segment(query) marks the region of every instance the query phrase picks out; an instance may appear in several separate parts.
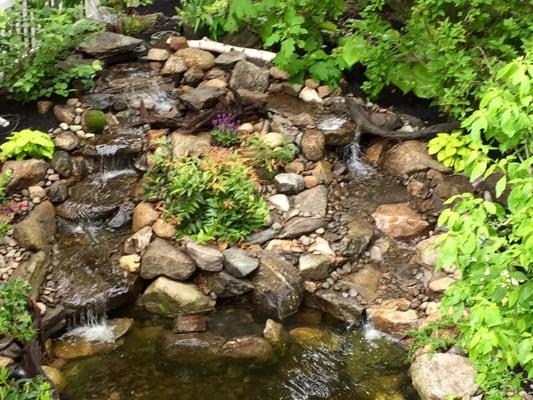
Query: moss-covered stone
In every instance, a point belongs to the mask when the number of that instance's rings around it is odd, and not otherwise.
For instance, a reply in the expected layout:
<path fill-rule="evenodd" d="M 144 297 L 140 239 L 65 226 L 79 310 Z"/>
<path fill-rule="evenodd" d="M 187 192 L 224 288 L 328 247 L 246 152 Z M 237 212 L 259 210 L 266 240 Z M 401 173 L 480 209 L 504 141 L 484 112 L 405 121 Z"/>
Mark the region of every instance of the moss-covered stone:
<path fill-rule="evenodd" d="M 102 133 L 105 127 L 106 123 L 105 115 L 102 111 L 98 110 L 89 110 L 84 113 L 83 118 L 83 129 L 87 132 L 98 134 Z"/>

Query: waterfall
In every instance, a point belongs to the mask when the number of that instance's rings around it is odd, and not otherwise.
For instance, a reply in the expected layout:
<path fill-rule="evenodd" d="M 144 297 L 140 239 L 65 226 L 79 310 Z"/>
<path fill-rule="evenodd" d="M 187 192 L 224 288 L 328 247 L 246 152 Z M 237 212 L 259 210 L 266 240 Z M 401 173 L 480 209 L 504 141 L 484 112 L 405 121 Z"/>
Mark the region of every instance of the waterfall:
<path fill-rule="evenodd" d="M 115 338 L 114 333 L 114 327 L 109 325 L 107 322 L 107 312 L 105 296 L 102 296 L 86 306 L 85 309 L 70 320 L 68 325 L 70 328 L 62 337 L 66 338 L 71 337 L 80 337 L 85 339 L 90 342 L 113 342 Z"/>

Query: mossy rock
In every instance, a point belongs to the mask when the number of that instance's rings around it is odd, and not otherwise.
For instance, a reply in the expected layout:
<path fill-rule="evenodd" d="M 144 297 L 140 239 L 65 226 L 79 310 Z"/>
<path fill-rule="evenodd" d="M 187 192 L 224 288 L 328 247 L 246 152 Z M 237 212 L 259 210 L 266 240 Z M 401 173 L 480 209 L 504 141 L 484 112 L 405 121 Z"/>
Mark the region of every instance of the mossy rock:
<path fill-rule="evenodd" d="M 104 129 L 106 124 L 106 120 L 105 115 L 102 111 L 98 110 L 89 110 L 84 113 L 83 118 L 83 129 L 87 132 L 98 134 L 102 133 Z"/>

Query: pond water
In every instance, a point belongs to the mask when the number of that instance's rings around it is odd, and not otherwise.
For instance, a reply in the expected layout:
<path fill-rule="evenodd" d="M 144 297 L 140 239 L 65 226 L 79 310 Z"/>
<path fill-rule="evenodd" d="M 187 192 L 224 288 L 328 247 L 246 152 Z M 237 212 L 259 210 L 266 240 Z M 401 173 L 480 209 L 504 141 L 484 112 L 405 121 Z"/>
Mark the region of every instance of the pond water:
<path fill-rule="evenodd" d="M 302 346 L 293 341 L 283 359 L 261 364 L 214 357 L 201 350 L 192 357 L 181 358 L 170 354 L 164 343 L 165 336 L 174 335 L 160 322 L 137 320 L 132 330 L 126 335 L 124 344 L 112 353 L 72 361 L 63 368 L 68 383 L 61 399 L 70 400 L 108 399 L 193 400 L 391 400 L 418 400 L 417 396 L 411 386 L 407 371 L 405 353 L 400 347 L 368 326 L 350 328 L 327 325 L 319 325 L 323 332 L 323 337 Z M 209 332 L 198 335 L 233 337 L 244 335 L 260 335 L 264 325 L 261 321 L 254 320 L 248 312 L 242 309 L 223 307 L 209 316 Z M 294 323 L 287 328 L 302 327 L 301 323 Z"/>

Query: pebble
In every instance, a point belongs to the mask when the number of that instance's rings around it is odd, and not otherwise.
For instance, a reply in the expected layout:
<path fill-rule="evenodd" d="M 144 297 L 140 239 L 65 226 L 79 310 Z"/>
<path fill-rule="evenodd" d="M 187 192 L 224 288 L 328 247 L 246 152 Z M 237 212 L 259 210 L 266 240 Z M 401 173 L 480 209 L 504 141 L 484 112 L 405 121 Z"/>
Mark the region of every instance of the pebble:
<path fill-rule="evenodd" d="M 349 297 L 349 293 L 347 292 L 342 292 L 342 297 L 347 298 Z"/>
<path fill-rule="evenodd" d="M 325 229 L 324 228 L 320 228 L 315 231 L 315 232 L 320 235 L 324 234 L 325 233 Z"/>
<path fill-rule="evenodd" d="M 41 202 L 41 198 L 37 197 L 36 197 L 32 199 L 32 202 L 35 204 L 40 204 Z"/>
<path fill-rule="evenodd" d="M 326 283 L 330 284 L 328 285 L 331 286 L 335 283 L 334 279 L 333 279 L 330 277 L 326 279 Z"/>
<path fill-rule="evenodd" d="M 67 131 L 69 129 L 69 125 L 66 123 L 62 123 L 59 125 L 60 127 L 63 131 Z"/>
<path fill-rule="evenodd" d="M 70 125 L 70 129 L 74 132 L 78 132 L 78 131 L 82 130 L 82 126 L 80 125 Z"/>
<path fill-rule="evenodd" d="M 354 288 L 350 288 L 348 292 L 349 296 L 350 297 L 355 298 L 358 294 L 358 293 Z"/>
<path fill-rule="evenodd" d="M 321 286 L 323 289 L 328 289 L 330 288 L 330 284 L 327 282 L 323 282 Z"/>
<path fill-rule="evenodd" d="M 49 181 L 54 181 L 52 182 L 59 181 L 61 179 L 59 175 L 60 174 L 53 174 L 48 177 Z"/>

